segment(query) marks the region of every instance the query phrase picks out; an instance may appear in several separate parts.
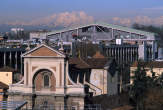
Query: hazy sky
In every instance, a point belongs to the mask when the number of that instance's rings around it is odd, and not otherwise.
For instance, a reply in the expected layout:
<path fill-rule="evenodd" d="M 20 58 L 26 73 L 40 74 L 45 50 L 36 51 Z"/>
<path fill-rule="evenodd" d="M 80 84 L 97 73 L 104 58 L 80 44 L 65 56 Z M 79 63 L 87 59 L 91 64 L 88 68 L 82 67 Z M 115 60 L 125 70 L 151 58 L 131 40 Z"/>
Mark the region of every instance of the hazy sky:
<path fill-rule="evenodd" d="M 109 19 L 116 17 L 120 19 L 121 18 L 125 18 L 126 20 L 132 18 L 139 16 L 139 17 L 146 16 L 147 18 L 154 19 L 159 19 L 162 15 L 163 17 L 163 0 L 0 0 L 0 22 L 2 23 L 12 21 L 25 21 L 23 20 L 29 21 L 35 19 L 43 18 L 49 16 L 56 14 L 64 13 L 66 12 L 70 13 L 75 12 L 81 12 L 81 11 L 99 21 L 106 21 Z"/>

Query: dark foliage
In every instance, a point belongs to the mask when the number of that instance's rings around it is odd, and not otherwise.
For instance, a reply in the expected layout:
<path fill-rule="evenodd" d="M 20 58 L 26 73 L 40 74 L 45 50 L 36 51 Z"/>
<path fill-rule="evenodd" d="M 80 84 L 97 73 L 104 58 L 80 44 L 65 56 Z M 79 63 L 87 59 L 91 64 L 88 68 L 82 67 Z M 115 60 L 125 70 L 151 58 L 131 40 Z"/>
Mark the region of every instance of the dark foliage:
<path fill-rule="evenodd" d="M 147 75 L 146 70 L 147 72 L 147 69 L 143 67 L 146 65 L 141 65 L 141 61 L 139 61 L 138 64 L 137 68 L 134 73 L 132 79 L 133 79 L 133 83 L 131 87 L 130 94 L 130 95 L 132 99 L 136 105 L 137 110 L 156 110 L 157 107 L 157 110 L 162 110 L 163 104 L 163 74 L 161 75 L 155 75 L 158 74 L 154 72 L 152 67 L 151 66 L 150 71 L 151 75 Z"/>

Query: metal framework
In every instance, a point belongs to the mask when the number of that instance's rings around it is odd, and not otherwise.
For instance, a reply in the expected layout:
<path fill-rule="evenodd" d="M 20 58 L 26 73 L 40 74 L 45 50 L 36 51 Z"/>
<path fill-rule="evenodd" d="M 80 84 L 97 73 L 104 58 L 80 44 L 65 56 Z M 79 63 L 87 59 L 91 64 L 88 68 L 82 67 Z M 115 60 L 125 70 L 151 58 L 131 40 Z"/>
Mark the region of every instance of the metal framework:
<path fill-rule="evenodd" d="M 96 39 L 103 40 L 111 40 L 116 38 L 116 36 L 124 37 L 122 38 L 125 40 L 146 40 L 153 41 L 155 40 L 155 36 L 156 34 L 154 33 L 142 31 L 131 28 L 115 25 L 111 24 L 101 23 L 91 23 L 93 24 L 81 25 L 76 27 L 72 27 L 66 28 L 62 30 L 50 32 L 47 35 L 48 39 L 53 38 L 57 36 L 58 38 L 63 40 L 63 38 L 68 36 L 69 37 L 68 40 L 71 37 L 70 34 L 74 33 L 78 36 L 82 36 L 89 35 L 92 37 L 92 40 Z M 89 28 L 92 27 L 92 30 L 87 32 L 80 32 L 80 30 L 85 28 Z M 104 31 L 104 29 L 109 29 L 109 31 L 107 32 Z M 97 32 L 96 29 L 100 30 L 101 33 Z"/>

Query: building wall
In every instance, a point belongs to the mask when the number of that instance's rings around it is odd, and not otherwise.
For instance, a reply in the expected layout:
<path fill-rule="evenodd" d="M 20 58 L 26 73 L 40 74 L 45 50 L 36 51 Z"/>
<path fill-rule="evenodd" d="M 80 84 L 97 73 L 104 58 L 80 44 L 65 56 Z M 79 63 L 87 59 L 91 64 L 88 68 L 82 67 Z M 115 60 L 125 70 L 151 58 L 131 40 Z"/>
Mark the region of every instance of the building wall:
<path fill-rule="evenodd" d="M 3 101 L 3 93 L 4 93 L 2 88 L 1 90 L 0 88 L 0 101 Z"/>
<path fill-rule="evenodd" d="M 56 85 L 57 87 L 62 86 L 63 86 L 63 85 L 64 69 L 60 69 L 61 64 L 63 68 L 64 66 L 64 60 L 62 59 L 46 58 L 35 58 L 33 59 L 27 58 L 24 60 L 25 76 L 26 74 L 25 79 L 25 84 L 31 86 L 32 86 L 32 81 L 34 76 L 36 72 L 42 69 L 46 69 L 52 72 L 56 78 Z"/>
<path fill-rule="evenodd" d="M 31 32 L 30 35 L 30 40 L 38 38 L 36 39 L 45 39 L 46 37 L 46 32 Z"/>
<path fill-rule="evenodd" d="M 125 63 L 137 61 L 139 58 L 139 53 L 138 49 L 139 49 L 138 45 L 112 45 L 108 46 L 102 47 L 104 49 L 103 52 L 107 57 L 111 57 L 115 58 L 118 64 L 123 64 Z"/>
<path fill-rule="evenodd" d="M 25 49 L 19 48 L 0 48 L 0 68 L 4 68 L 2 67 L 7 66 L 17 70 L 17 69 L 21 71 L 22 62 L 21 59 L 22 52 L 23 54 L 25 51 Z"/>
<path fill-rule="evenodd" d="M 28 101 L 27 106 L 28 109 L 31 109 L 33 105 L 33 108 L 38 110 L 43 109 L 43 107 L 47 106 L 46 110 L 52 109 L 52 110 L 56 109 L 54 110 L 64 110 L 64 106 L 66 106 L 71 110 L 71 107 L 74 106 L 79 108 L 76 110 L 83 110 L 84 104 L 84 98 L 80 96 L 73 96 L 65 98 L 63 97 L 65 96 L 61 96 L 47 95 L 37 95 L 33 101 L 32 100 L 32 94 L 30 95 L 15 94 L 13 95 L 9 95 L 8 99 L 11 101 L 24 101 L 24 100 Z M 26 106 L 25 107 L 26 109 Z"/>
<path fill-rule="evenodd" d="M 99 92 L 97 93 L 98 95 L 103 94 L 107 94 L 107 71 L 103 69 L 93 69 L 91 70 L 90 83 L 96 87 L 98 87 L 96 88 L 94 88 Z M 96 89 L 98 88 L 99 88 L 100 89 Z"/>
<path fill-rule="evenodd" d="M 108 74 L 108 78 L 107 76 L 108 80 L 108 84 L 107 82 L 108 85 L 107 88 L 108 86 L 107 90 L 108 88 L 108 95 L 114 95 L 118 93 L 118 73 L 117 71 L 114 75 L 113 77 L 109 72 Z"/>
<path fill-rule="evenodd" d="M 0 72 L 0 82 L 2 82 L 6 84 L 7 85 L 14 83 L 13 82 L 13 73 L 11 72 Z"/>
<path fill-rule="evenodd" d="M 37 91 L 46 90 L 51 91 L 55 91 L 56 89 L 56 79 L 54 75 L 55 74 L 49 74 L 45 73 L 48 75 L 49 79 L 49 87 L 44 88 L 44 72 L 47 72 L 47 70 L 42 70 L 44 71 L 40 71 L 34 79 L 35 90 Z"/>
<path fill-rule="evenodd" d="M 90 78 L 91 88 L 95 90 L 96 91 L 94 95 L 99 95 L 103 94 L 114 95 L 118 93 L 118 72 L 115 73 L 114 76 L 111 76 L 110 73 L 107 72 L 107 70 L 101 69 L 92 69 Z M 94 91 L 90 89 L 93 93 Z M 92 85 L 94 86 L 91 86 Z"/>
<path fill-rule="evenodd" d="M 0 101 L 6 101 L 7 99 L 7 93 L 6 95 L 7 91 L 8 90 L 0 88 Z"/>

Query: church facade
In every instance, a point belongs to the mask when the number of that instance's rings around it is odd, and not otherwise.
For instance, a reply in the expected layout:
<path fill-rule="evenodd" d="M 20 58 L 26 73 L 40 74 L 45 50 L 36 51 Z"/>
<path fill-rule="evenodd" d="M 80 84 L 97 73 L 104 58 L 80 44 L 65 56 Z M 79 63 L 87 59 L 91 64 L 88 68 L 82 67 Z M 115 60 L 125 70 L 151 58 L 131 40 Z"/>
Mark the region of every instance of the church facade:
<path fill-rule="evenodd" d="M 69 105 L 71 107 L 83 107 L 84 105 L 84 96 L 85 98 L 84 86 L 80 84 L 75 83 L 71 78 L 68 72 L 68 62 L 65 55 L 61 52 L 54 49 L 44 44 L 41 45 L 23 54 L 22 56 L 24 59 L 24 76 L 21 81 L 15 84 L 10 85 L 9 88 L 8 93 L 9 95 L 8 100 L 11 101 L 19 101 L 24 100 L 28 102 L 28 108 L 41 108 L 48 107 L 56 109 L 59 107 L 61 109 L 65 106 Z M 52 106 L 47 106 L 50 105 Z"/>

